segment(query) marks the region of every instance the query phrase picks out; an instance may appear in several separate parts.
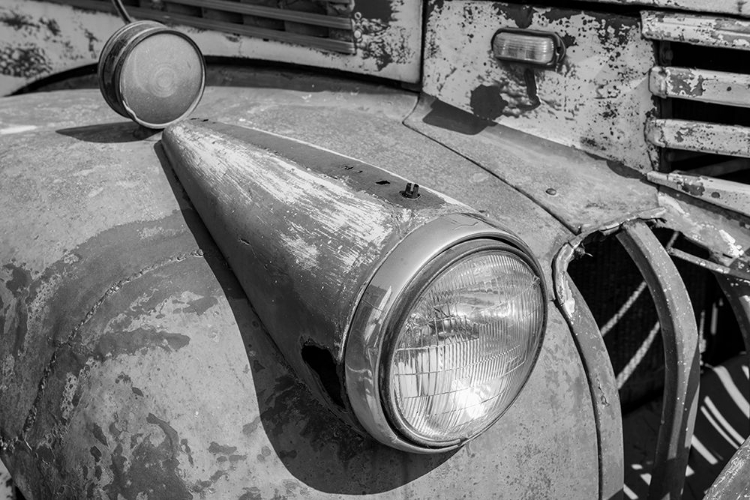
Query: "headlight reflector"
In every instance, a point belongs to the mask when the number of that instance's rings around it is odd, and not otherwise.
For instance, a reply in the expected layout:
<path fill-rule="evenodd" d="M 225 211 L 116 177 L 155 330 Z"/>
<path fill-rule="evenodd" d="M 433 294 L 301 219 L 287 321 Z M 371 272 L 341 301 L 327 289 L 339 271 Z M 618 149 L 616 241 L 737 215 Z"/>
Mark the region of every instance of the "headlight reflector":
<path fill-rule="evenodd" d="M 433 445 L 471 438 L 496 420 L 517 396 L 532 367 L 538 351 L 544 323 L 544 296 L 540 279 L 523 259 L 511 251 L 497 249 L 474 252 L 483 243 L 475 241 L 463 245 L 465 254 L 449 264 L 424 286 L 403 319 L 394 345 L 386 375 L 391 416 L 398 427 L 416 442 Z M 432 274 L 433 266 L 423 274 Z M 459 246 L 449 253 L 461 251 Z"/>

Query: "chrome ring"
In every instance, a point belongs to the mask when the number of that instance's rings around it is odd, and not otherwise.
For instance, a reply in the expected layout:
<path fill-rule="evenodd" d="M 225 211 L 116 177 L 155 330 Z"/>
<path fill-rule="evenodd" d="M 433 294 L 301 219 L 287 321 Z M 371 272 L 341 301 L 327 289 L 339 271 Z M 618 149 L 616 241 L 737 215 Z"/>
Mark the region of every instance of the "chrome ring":
<path fill-rule="evenodd" d="M 419 271 L 439 254 L 457 244 L 479 238 L 497 240 L 515 247 L 528 256 L 541 280 L 546 305 L 547 287 L 540 267 L 527 245 L 515 235 L 476 214 L 459 213 L 442 216 L 416 229 L 401 240 L 384 260 L 365 290 L 357 307 L 346 338 L 344 361 L 346 390 L 350 403 L 359 422 L 373 437 L 382 443 L 401 450 L 416 453 L 440 453 L 456 449 L 463 441 L 456 441 L 440 447 L 419 446 L 405 439 L 394 430 L 387 417 L 381 399 L 380 368 L 384 347 L 384 327 L 405 289 Z"/>

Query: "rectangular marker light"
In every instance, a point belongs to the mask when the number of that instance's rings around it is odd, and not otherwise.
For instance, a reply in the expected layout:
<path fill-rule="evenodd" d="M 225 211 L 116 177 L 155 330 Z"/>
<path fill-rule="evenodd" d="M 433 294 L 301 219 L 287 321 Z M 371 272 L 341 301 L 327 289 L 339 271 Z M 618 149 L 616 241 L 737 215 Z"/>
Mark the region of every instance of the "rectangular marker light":
<path fill-rule="evenodd" d="M 493 53 L 497 59 L 547 67 L 553 67 L 561 60 L 564 54 L 564 46 L 561 39 L 555 33 L 528 32 L 524 33 L 519 30 L 500 30 L 495 35 L 492 42 Z"/>

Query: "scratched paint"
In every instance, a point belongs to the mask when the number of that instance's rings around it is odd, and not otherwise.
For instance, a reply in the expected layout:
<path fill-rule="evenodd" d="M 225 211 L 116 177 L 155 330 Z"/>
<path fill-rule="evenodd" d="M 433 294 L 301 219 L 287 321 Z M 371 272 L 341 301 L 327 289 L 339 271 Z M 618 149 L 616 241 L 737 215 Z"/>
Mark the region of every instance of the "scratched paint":
<path fill-rule="evenodd" d="M 379 0 L 368 7 L 356 8 L 353 14 L 357 51 L 354 55 L 340 54 L 288 43 L 223 33 L 195 28 L 178 27 L 196 41 L 204 55 L 278 61 L 347 71 L 414 83 L 419 82 L 422 35 L 422 8 L 420 0 Z M 0 29 L 0 95 L 6 95 L 40 78 L 87 65 L 95 65 L 104 43 L 123 23 L 113 14 L 64 6 L 65 0 L 56 3 L 4 0 L 0 6 L 0 26 L 10 28 Z M 21 58 L 16 62 L 16 52 Z M 34 64 L 22 62 L 33 60 Z"/>
<path fill-rule="evenodd" d="M 654 64 L 653 44 L 642 38 L 637 18 L 555 9 L 543 9 L 500 3 L 459 1 L 455 2 L 432 2 L 428 12 L 424 70 L 424 92 L 443 101 L 485 119 L 614 160 L 636 169 L 650 169 L 656 150 L 643 140 L 642 124 L 655 110 L 648 88 L 647 72 Z M 558 33 L 566 46 L 566 56 L 557 69 L 532 69 L 495 59 L 491 50 L 492 37 L 499 28 L 517 28 Z"/>
<path fill-rule="evenodd" d="M 736 19 L 661 12 L 643 11 L 641 15 L 643 36 L 649 39 L 680 42 L 698 45 L 745 50 L 750 50 L 750 22 Z"/>
<path fill-rule="evenodd" d="M 544 345 L 527 389 L 505 416 L 484 435 L 454 455 L 427 458 L 393 451 L 357 434 L 314 398 L 268 337 L 256 314 L 155 146 L 154 136 L 134 136 L 135 127 L 110 114 L 96 90 L 18 96 L 0 101 L 0 118 L 38 126 L 36 133 L 0 136 L 0 271 L 1 317 L 7 319 L 12 300 L 24 302 L 28 292 L 51 282 L 32 305 L 35 312 L 63 321 L 42 323 L 25 333 L 26 354 L 58 353 L 39 399 L 35 418 L 24 435 L 32 451 L 15 442 L 34 404 L 48 359 L 25 358 L 13 367 L 12 357 L 0 359 L 4 383 L 32 396 L 30 404 L 2 397 L 0 436 L 20 446 L 2 454 L 28 498 L 85 497 L 171 498 L 341 498 L 366 493 L 374 498 L 489 497 L 501 492 L 509 498 L 591 498 L 596 496 L 597 456 L 591 398 L 571 334 L 559 314 L 553 308 Z M 294 88 L 268 90 L 268 70 L 251 70 L 245 78 L 257 83 L 249 89 L 212 89 L 202 103 L 205 115 L 233 123 L 249 120 L 379 165 L 386 165 L 495 214 L 531 242 L 537 255 L 548 256 L 566 230 L 533 202 L 481 168 L 400 124 L 416 103 L 407 93 L 359 82 L 311 79 L 327 91 L 311 93 L 287 73 L 275 73 L 274 85 Z M 139 349 L 130 341 L 102 357 L 97 350 L 110 333 L 156 331 Z M 101 187 L 108 203 L 86 198 L 90 190 Z M 12 351 L 15 333 L 2 335 L 3 353 Z M 85 288 L 96 289 L 87 300 L 70 300 Z M 166 334 L 184 335 L 190 342 L 174 343 Z M 476 183 L 456 183 L 460 177 L 483 179 Z M 4 375 L 8 369 L 24 376 L 11 380 Z M 73 327 L 88 317 L 68 343 Z"/>

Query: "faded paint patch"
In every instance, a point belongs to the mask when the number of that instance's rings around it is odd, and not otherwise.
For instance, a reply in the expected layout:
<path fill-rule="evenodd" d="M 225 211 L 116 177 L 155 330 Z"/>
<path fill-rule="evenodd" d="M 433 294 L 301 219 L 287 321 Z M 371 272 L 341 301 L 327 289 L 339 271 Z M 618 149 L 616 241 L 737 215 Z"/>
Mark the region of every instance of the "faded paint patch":
<path fill-rule="evenodd" d="M 165 436 L 159 445 L 154 445 L 150 435 L 144 436 L 142 441 L 133 446 L 129 458 L 124 452 L 122 443 L 118 443 L 111 455 L 110 469 L 113 481 L 102 489 L 111 497 L 140 498 L 144 497 L 171 500 L 189 500 L 194 498 L 183 482 L 178 458 L 179 444 L 177 432 L 166 422 L 150 413 L 147 418 L 148 423 L 158 426 Z"/>
<path fill-rule="evenodd" d="M 0 135 L 5 135 L 21 133 L 32 131 L 37 129 L 38 127 L 30 125 L 18 125 L 14 126 L 6 127 L 0 129 Z"/>
<path fill-rule="evenodd" d="M 188 345 L 191 337 L 181 334 L 159 331 L 152 327 L 144 327 L 132 331 L 116 332 L 111 332 L 101 336 L 94 350 L 95 355 L 101 360 L 117 357 L 123 355 L 132 355 L 152 349 L 158 348 L 168 352 L 174 352 Z"/>

